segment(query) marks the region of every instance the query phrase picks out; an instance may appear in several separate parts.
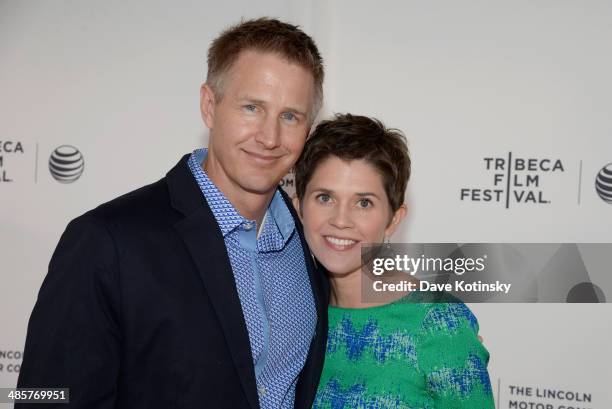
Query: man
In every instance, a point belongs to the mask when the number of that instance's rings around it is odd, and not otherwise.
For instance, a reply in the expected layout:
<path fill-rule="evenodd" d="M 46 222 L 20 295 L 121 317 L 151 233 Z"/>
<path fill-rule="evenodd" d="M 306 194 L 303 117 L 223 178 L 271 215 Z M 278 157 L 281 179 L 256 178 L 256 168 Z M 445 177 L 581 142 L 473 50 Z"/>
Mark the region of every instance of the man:
<path fill-rule="evenodd" d="M 323 67 L 315 42 L 295 26 L 269 19 L 256 19 L 234 26 L 214 40 L 208 52 L 208 79 L 201 89 L 201 113 L 210 131 L 209 150 L 198 150 L 182 158 L 164 179 L 105 204 L 72 221 L 57 246 L 31 318 L 18 387 L 70 387 L 70 408 L 307 408 L 312 404 L 321 370 L 327 330 L 328 285 L 322 275 L 314 270 L 298 219 L 278 183 L 297 160 L 322 99 Z"/>

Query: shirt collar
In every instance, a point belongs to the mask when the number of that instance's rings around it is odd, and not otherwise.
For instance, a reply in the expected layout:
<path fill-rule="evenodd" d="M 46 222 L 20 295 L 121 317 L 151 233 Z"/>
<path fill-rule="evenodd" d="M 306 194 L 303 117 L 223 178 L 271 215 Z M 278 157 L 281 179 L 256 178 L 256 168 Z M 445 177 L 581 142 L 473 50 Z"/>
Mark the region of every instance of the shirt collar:
<path fill-rule="evenodd" d="M 257 241 L 258 250 L 263 251 L 281 250 L 290 238 L 295 228 L 295 222 L 279 190 L 276 190 L 266 213 L 267 215 L 261 234 Z"/>
<path fill-rule="evenodd" d="M 224 237 L 238 227 L 245 224 L 254 222 L 242 216 L 225 196 L 210 179 L 202 167 L 208 152 L 206 148 L 194 150 L 190 156 L 188 163 L 191 171 L 211 210 L 219 226 Z M 284 246 L 291 236 L 295 228 L 295 222 L 279 190 L 277 188 L 268 207 L 260 236 L 257 241 L 259 251 L 278 250 Z"/>

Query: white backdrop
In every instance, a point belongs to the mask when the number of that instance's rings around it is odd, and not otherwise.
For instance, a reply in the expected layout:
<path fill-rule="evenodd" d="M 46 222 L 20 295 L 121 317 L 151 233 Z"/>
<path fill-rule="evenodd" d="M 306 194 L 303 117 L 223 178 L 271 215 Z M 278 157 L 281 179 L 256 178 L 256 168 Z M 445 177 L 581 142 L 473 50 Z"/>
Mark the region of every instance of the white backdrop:
<path fill-rule="evenodd" d="M 612 3 L 604 1 L 423 2 L 287 1 L 195 1 L 169 2 L 141 0 L 96 2 L 0 0 L 0 387 L 15 385 L 28 319 L 53 249 L 68 221 L 98 204 L 163 176 L 182 154 L 206 143 L 206 134 L 198 109 L 199 85 L 205 78 L 207 44 L 221 29 L 243 17 L 271 15 L 300 24 L 317 40 L 326 62 L 325 113 L 350 112 L 375 116 L 407 133 L 415 167 L 409 190 L 410 216 L 393 241 L 430 242 L 612 242 L 612 206 L 598 197 L 593 186 L 597 172 L 612 160 L 612 55 L 609 51 L 612 34 Z M 607 408 L 612 407 L 611 305 L 471 305 L 479 319 L 486 346 L 491 352 L 490 372 L 499 409 L 511 407 L 510 401 L 539 401 L 510 394 L 510 385 L 591 393 L 591 403 L 545 400 L 554 407 Z M 487 169 L 485 158 L 506 159 L 511 158 L 559 161 L 563 170 L 522 171 L 514 165 L 510 198 L 532 192 L 538 203 L 505 202 L 507 184 L 494 185 L 494 175 L 508 170 Z M 52 178 L 47 165 L 52 151 L 62 145 L 74 145 L 84 156 L 84 173 L 75 183 L 61 184 Z M 503 189 L 501 201 L 472 201 L 474 189 Z M 538 181 L 525 188 L 527 174 Z M 470 199 L 461 199 L 462 189 L 468 189 Z"/>

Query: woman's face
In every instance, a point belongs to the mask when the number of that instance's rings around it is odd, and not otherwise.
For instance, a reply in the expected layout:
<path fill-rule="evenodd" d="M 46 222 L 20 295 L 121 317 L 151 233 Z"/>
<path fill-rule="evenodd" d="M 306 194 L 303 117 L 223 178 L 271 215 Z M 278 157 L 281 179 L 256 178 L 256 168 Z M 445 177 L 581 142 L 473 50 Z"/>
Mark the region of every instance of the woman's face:
<path fill-rule="evenodd" d="M 361 267 L 361 243 L 382 243 L 385 236 L 390 236 L 405 214 L 404 206 L 392 215 L 388 198 L 384 189 L 382 177 L 375 167 L 362 160 L 345 161 L 333 156 L 319 164 L 307 186 L 301 203 L 302 219 L 308 244 L 315 257 L 334 275 L 345 275 L 358 271 Z"/>

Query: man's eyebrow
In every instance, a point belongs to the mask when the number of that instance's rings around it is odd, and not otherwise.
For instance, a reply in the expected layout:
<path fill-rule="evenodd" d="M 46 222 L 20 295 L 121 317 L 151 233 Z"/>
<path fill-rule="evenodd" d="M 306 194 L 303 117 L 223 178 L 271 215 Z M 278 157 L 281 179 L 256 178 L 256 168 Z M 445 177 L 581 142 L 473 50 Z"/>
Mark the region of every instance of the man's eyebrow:
<path fill-rule="evenodd" d="M 255 104 L 264 106 L 267 105 L 267 102 L 263 100 L 247 95 L 246 95 L 240 98 L 241 103 L 242 102 L 247 102 Z M 307 113 L 297 108 L 291 107 L 286 107 L 283 111 L 291 112 L 295 114 L 301 115 L 305 117 L 307 116 Z"/>
<path fill-rule="evenodd" d="M 306 117 L 309 115 L 307 113 L 300 110 L 296 108 L 287 107 L 285 110 L 292 113 L 296 114 Z"/>
<path fill-rule="evenodd" d="M 265 101 L 259 99 L 246 95 L 238 99 L 242 102 L 247 102 L 261 105 L 265 105 Z"/>

